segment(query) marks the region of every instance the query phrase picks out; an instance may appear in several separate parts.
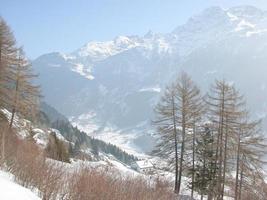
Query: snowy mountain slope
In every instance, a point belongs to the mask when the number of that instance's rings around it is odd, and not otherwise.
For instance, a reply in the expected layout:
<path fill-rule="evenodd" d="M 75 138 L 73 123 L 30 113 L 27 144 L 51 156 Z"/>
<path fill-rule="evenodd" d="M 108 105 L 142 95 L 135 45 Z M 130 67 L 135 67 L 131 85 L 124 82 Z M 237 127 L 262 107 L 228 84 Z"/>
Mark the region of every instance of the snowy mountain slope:
<path fill-rule="evenodd" d="M 37 116 L 34 123 L 21 117 L 16 114 L 14 118 L 13 129 L 20 140 L 27 140 L 32 138 L 35 143 L 42 149 L 46 151 L 49 146 L 53 145 L 54 136 L 63 143 L 66 148 L 66 152 L 69 148 L 68 155 L 69 157 L 77 159 L 84 159 L 92 161 L 107 161 L 109 162 L 116 161 L 127 167 L 133 162 L 137 159 L 137 154 L 133 155 L 135 152 L 128 151 L 128 153 L 122 150 L 117 146 L 112 145 L 107 142 L 90 137 L 75 127 L 73 127 L 67 119 L 66 119 L 52 107 L 47 104 L 43 103 L 45 105 L 45 109 L 41 111 L 48 119 L 44 122 Z M 0 110 L 6 117 L 7 121 L 10 121 L 11 117 L 11 113 L 8 110 L 4 109 Z M 45 114 L 47 113 L 54 114 L 53 118 L 51 118 Z M 58 159 L 56 158 L 52 157 L 52 159 Z"/>
<path fill-rule="evenodd" d="M 13 127 L 13 128 L 16 132 L 18 137 L 22 139 L 26 139 L 30 137 L 34 137 L 33 138 L 38 145 L 42 148 L 43 148 L 47 147 L 51 134 L 55 134 L 57 138 L 65 143 L 70 143 L 70 141 L 66 140 L 63 136 L 61 132 L 56 129 L 54 129 L 49 127 L 45 127 L 39 128 L 39 126 L 26 119 L 22 118 L 15 114 L 14 118 Z M 11 118 L 11 112 L 5 109 L 1 110 L 0 110 L 6 117 L 9 122 Z"/>
<path fill-rule="evenodd" d="M 183 25 L 177 27 L 169 34 L 155 34 L 150 32 L 143 36 L 120 36 L 111 41 L 103 42 L 90 42 L 74 52 L 65 54 L 61 53 L 54 53 L 41 56 L 32 63 L 40 76 L 39 81 L 42 85 L 43 93 L 47 101 L 65 115 L 72 118 L 72 122 L 86 129 L 89 134 L 102 136 L 106 128 L 122 135 L 129 134 L 136 135 L 129 141 L 123 139 L 123 143 L 129 142 L 139 151 L 149 151 L 141 141 L 144 136 L 152 139 L 150 122 L 153 117 L 153 107 L 157 101 L 161 90 L 182 69 L 190 73 L 204 90 L 216 78 L 227 77 L 228 81 L 232 81 L 247 95 L 249 104 L 253 109 L 256 116 L 263 116 L 267 113 L 266 92 L 267 79 L 265 75 L 267 71 L 266 67 L 267 61 L 266 57 L 267 51 L 267 12 L 250 6 L 242 6 L 225 10 L 218 7 L 212 7 L 191 18 Z M 112 143 L 113 137 L 104 137 Z M 87 116 L 91 114 L 89 118 L 85 119 L 80 116 Z M 158 88 L 150 91 L 146 88 Z M 253 79 L 253 84 L 248 80 Z"/>
<path fill-rule="evenodd" d="M 1 171 L 0 172 L 0 188 L 1 200 L 41 200 L 41 198 L 40 198 L 30 190 L 23 187 L 14 182 L 14 181 L 11 174 Z"/>

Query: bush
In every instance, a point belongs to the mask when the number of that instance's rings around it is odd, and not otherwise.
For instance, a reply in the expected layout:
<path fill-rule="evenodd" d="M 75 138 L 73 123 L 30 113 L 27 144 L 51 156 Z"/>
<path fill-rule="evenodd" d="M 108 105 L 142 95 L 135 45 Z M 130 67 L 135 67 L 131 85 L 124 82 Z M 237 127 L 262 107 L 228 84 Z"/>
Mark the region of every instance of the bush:
<path fill-rule="evenodd" d="M 140 178 L 127 178 L 120 176 L 114 177 L 115 172 L 109 172 L 114 175 L 112 176 L 106 174 L 108 173 L 102 170 L 91 169 L 87 167 L 84 167 L 72 174 L 69 180 L 67 199 L 84 200 L 96 200 L 100 199 L 105 200 L 156 200 L 164 200 L 168 199 L 169 200 L 174 199 L 174 195 L 169 189 L 169 185 L 161 182 L 157 180 L 153 187 L 150 187 L 148 183 L 144 179 Z"/>
<path fill-rule="evenodd" d="M 70 162 L 69 144 L 66 143 L 58 139 L 55 133 L 52 132 L 50 136 L 49 134 L 49 140 L 48 144 L 46 148 L 46 151 L 47 157 L 52 158 L 52 159 L 64 162 Z"/>

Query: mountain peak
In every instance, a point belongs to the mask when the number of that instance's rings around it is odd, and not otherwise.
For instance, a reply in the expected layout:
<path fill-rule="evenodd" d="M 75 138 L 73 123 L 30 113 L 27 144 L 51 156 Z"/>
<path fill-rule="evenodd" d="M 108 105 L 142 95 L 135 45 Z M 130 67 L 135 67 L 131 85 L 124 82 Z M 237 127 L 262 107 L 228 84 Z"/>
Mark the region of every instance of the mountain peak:
<path fill-rule="evenodd" d="M 149 30 L 144 36 L 144 38 L 149 38 L 153 37 L 154 34 L 152 30 Z"/>
<path fill-rule="evenodd" d="M 213 13 L 213 14 L 218 13 L 223 13 L 224 11 L 224 9 L 222 7 L 218 6 L 213 6 L 209 7 L 203 10 L 200 14 L 201 15 L 207 15 L 208 14 L 209 15 Z"/>
<path fill-rule="evenodd" d="M 193 33 L 193 32 L 197 33 L 201 32 L 205 33 L 206 32 L 212 32 L 212 30 L 218 30 L 220 29 L 224 31 L 231 31 L 236 29 L 238 30 L 241 28 L 235 26 L 243 26 L 244 24 L 254 28 L 257 24 L 261 23 L 262 19 L 267 19 L 267 12 L 257 8 L 253 6 L 248 6 L 239 6 L 226 9 L 217 6 L 215 7 L 211 7 L 206 9 L 201 13 L 190 18 L 187 23 L 182 26 L 177 27 L 174 31 L 175 34 L 179 34 L 181 33 L 185 34 L 189 32 Z"/>
<path fill-rule="evenodd" d="M 100 42 L 94 41 L 92 41 L 88 43 L 79 49 L 74 52 L 74 55 L 78 55 L 80 57 L 87 57 L 91 59 L 93 61 L 100 61 L 105 59 L 110 56 L 112 56 L 129 49 L 135 47 L 139 45 L 139 37 L 135 36 L 118 36 L 113 39 L 114 40 Z"/>
<path fill-rule="evenodd" d="M 220 27 L 224 24 L 228 24 L 227 23 L 229 20 L 229 18 L 224 10 L 220 7 L 216 6 L 217 7 L 211 7 L 206 9 L 202 12 L 192 17 L 183 25 L 176 28 L 173 32 L 173 33 L 178 34 L 182 32 L 182 33 L 195 32 L 206 32 L 218 27 L 219 25 Z"/>
<path fill-rule="evenodd" d="M 114 48 L 120 49 L 122 50 L 126 50 L 130 48 L 134 47 L 138 45 L 138 37 L 134 36 L 119 36 L 117 37 L 113 40 L 114 44 Z"/>
<path fill-rule="evenodd" d="M 192 17 L 189 19 L 193 20 L 197 18 L 197 19 L 201 18 L 208 19 L 212 19 L 220 17 L 225 16 L 225 10 L 218 6 L 214 6 L 212 7 L 207 8 L 199 14 Z"/>

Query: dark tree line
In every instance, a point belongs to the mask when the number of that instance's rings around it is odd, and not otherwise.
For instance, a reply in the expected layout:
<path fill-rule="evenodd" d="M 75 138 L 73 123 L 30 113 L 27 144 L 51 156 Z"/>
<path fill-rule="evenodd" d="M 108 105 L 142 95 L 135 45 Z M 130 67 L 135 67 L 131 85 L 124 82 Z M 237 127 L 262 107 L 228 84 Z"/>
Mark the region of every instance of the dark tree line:
<path fill-rule="evenodd" d="M 138 158 L 135 157 L 127 153 L 116 146 L 112 144 L 104 142 L 104 141 L 93 138 L 89 136 L 85 133 L 81 131 L 76 127 L 74 127 L 67 121 L 62 120 L 64 121 L 57 121 L 53 123 L 52 122 L 52 127 L 60 131 L 63 136 L 69 141 L 74 143 L 73 151 L 90 148 L 92 153 L 96 156 L 98 156 L 99 152 L 102 152 L 106 154 L 110 154 L 120 161 L 126 164 L 130 164 Z"/>

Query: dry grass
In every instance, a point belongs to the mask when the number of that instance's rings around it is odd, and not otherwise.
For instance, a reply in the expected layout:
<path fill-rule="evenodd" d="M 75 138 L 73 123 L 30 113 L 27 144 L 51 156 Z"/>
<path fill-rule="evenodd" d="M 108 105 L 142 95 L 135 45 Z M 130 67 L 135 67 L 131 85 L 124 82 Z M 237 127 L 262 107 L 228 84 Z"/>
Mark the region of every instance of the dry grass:
<path fill-rule="evenodd" d="M 73 174 L 69 183 L 68 188 L 69 194 L 68 192 L 67 199 L 87 200 L 85 199 L 96 200 L 100 199 L 107 200 L 156 200 L 154 199 L 163 200 L 169 200 L 174 199 L 174 195 L 169 189 L 169 185 L 165 183 L 157 181 L 152 188 L 148 184 L 144 179 L 140 178 L 132 178 L 126 179 L 121 176 L 117 176 L 116 178 L 109 176 L 103 171 L 92 170 L 91 168 L 84 167 Z"/>

